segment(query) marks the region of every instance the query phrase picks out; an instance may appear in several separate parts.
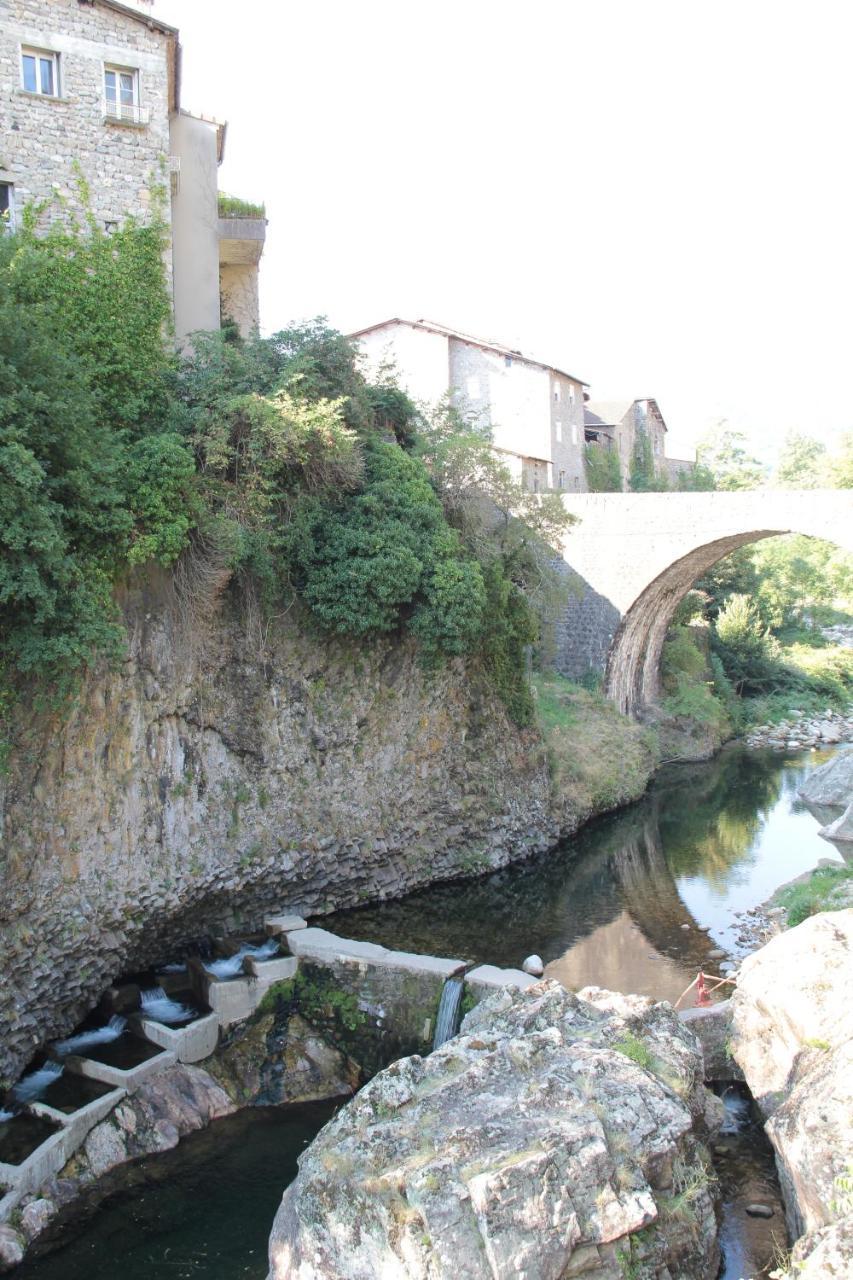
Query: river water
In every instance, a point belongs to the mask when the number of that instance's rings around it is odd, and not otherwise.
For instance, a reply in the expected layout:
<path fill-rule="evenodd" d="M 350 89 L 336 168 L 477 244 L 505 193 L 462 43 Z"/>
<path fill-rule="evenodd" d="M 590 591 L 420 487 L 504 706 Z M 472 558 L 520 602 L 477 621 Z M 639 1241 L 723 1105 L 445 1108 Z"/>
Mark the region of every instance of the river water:
<path fill-rule="evenodd" d="M 736 961 L 746 948 L 739 940 L 749 910 L 766 900 L 777 887 L 816 865 L 820 858 L 842 861 L 835 847 L 818 836 L 819 824 L 796 796 L 808 772 L 831 757 L 831 751 L 788 755 L 734 746 L 707 763 L 666 767 L 640 802 L 589 824 L 557 850 L 476 881 L 459 881 L 428 889 L 396 901 L 327 916 L 314 922 L 343 936 L 381 943 L 389 947 L 517 968 L 533 952 L 546 962 L 546 974 L 573 989 L 594 985 L 675 1001 L 702 968 L 707 973 L 719 970 L 721 950 Z"/>
<path fill-rule="evenodd" d="M 707 764 L 667 768 L 639 804 L 590 824 L 557 851 L 478 881 L 462 881 L 418 893 L 398 902 L 342 913 L 316 922 L 343 935 L 403 949 L 516 966 L 532 951 L 546 959 L 548 974 L 574 989 L 590 983 L 674 1000 L 702 967 L 708 973 L 720 962 L 713 949 L 738 957 L 741 914 L 766 899 L 778 885 L 838 853 L 817 835 L 818 823 L 796 798 L 803 778 L 829 754 L 782 755 L 731 747 Z M 332 1114 L 336 1103 L 300 1107 L 253 1109 L 214 1123 L 206 1132 L 191 1135 L 174 1151 L 110 1175 L 82 1216 L 76 1204 L 68 1220 L 43 1238 L 42 1251 L 15 1274 L 27 1280 L 265 1280 L 267 1236 L 283 1189 L 295 1175 L 297 1155 Z M 727 1185 L 722 1208 L 723 1280 L 766 1276 L 781 1242 L 782 1216 L 769 1148 L 758 1125 L 738 1122 L 724 1139 L 720 1172 Z M 773 1223 L 763 1226 L 744 1214 L 745 1197 L 775 1204 Z"/>

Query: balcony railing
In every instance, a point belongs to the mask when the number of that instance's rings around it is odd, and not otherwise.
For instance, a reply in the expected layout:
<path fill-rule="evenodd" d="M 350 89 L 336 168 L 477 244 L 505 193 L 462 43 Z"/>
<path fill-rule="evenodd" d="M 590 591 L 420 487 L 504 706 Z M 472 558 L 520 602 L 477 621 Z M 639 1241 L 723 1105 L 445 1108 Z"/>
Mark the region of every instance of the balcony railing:
<path fill-rule="evenodd" d="M 150 121 L 150 109 L 136 104 L 127 104 L 104 98 L 102 102 L 102 111 L 104 120 L 137 125 L 147 125 Z"/>

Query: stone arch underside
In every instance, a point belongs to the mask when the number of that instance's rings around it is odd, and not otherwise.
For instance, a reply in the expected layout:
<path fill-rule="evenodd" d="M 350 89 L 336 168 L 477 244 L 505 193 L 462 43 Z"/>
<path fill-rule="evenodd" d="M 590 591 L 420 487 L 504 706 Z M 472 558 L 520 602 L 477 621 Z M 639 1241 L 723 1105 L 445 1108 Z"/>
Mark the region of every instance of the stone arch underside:
<path fill-rule="evenodd" d="M 708 572 L 714 564 L 740 547 L 756 541 L 791 532 L 787 530 L 759 530 L 730 535 L 699 546 L 674 562 L 646 587 L 627 611 L 614 637 L 605 672 L 606 693 L 625 714 L 634 714 L 642 707 L 656 701 L 660 695 L 660 664 L 664 640 L 677 606 L 698 579 Z"/>

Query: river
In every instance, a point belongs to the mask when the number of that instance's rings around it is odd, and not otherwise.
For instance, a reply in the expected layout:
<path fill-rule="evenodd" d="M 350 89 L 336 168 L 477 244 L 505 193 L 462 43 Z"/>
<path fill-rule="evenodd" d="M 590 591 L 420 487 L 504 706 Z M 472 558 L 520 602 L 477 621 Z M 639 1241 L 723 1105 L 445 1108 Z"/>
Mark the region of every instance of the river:
<path fill-rule="evenodd" d="M 545 959 L 548 974 L 575 988 L 591 983 L 673 1000 L 702 967 L 707 971 L 720 963 L 711 950 L 739 956 L 742 914 L 767 898 L 776 887 L 826 858 L 840 860 L 833 846 L 818 838 L 818 824 L 796 797 L 805 775 L 830 753 L 785 756 L 732 746 L 707 764 L 666 768 L 638 804 L 590 824 L 557 851 L 477 881 L 461 881 L 427 890 L 396 902 L 343 913 L 316 921 L 338 933 L 395 947 L 513 966 L 535 951 Z M 66 1223 L 52 1229 L 39 1244 L 40 1253 L 17 1272 L 21 1280 L 214 1280 L 262 1280 L 266 1275 L 266 1240 L 281 1193 L 296 1172 L 296 1156 L 333 1112 L 334 1103 L 244 1111 L 184 1140 L 176 1151 L 142 1161 L 105 1179 L 85 1214 L 75 1205 Z M 771 1234 L 743 1216 L 741 1194 L 728 1189 L 723 1206 L 724 1280 L 768 1274 L 772 1255 Z M 773 1200 L 772 1158 L 760 1128 L 753 1124 L 743 1135 L 727 1138 L 732 1179 Z M 779 1198 L 774 1229 L 782 1228 Z"/>

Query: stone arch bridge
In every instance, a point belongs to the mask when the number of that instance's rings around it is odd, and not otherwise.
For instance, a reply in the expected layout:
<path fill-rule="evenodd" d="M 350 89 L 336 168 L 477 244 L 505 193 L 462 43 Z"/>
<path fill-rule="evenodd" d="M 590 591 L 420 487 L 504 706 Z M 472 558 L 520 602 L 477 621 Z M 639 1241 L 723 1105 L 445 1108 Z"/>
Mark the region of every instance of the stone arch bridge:
<path fill-rule="evenodd" d="M 747 543 L 786 533 L 797 533 L 830 541 L 853 553 L 853 492 L 848 490 L 722 492 L 564 495 L 565 506 L 578 521 L 565 536 L 562 555 L 577 582 L 558 633 L 556 667 L 566 675 L 576 679 L 591 671 L 604 672 L 606 692 L 623 711 L 631 715 L 659 696 L 659 666 L 664 637 L 677 605 L 693 584 L 720 559 Z"/>

